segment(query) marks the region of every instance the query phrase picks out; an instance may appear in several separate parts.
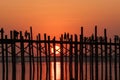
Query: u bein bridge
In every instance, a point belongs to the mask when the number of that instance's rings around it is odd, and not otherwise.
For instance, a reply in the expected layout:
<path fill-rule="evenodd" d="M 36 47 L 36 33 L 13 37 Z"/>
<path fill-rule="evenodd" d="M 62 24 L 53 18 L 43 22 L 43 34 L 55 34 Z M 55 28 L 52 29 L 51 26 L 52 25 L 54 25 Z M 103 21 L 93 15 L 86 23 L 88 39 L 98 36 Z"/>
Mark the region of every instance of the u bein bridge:
<path fill-rule="evenodd" d="M 108 38 L 107 35 L 107 31 L 108 30 L 104 29 L 104 35 L 102 36 L 98 36 L 97 32 L 98 34 L 97 26 L 95 26 L 95 28 L 94 33 L 90 36 L 88 37 L 84 36 L 83 27 L 81 27 L 81 31 L 80 35 L 70 35 L 69 33 L 65 33 L 60 36 L 59 40 L 55 39 L 57 38 L 55 37 L 51 39 L 51 37 L 44 34 L 43 40 L 40 34 L 37 35 L 35 40 L 33 37 L 32 27 L 30 27 L 30 31 L 24 31 L 26 32 L 18 31 L 14 30 L 10 31 L 10 36 L 5 34 L 4 30 L 5 29 L 1 28 L 0 33 L 0 65 L 2 66 L 0 70 L 2 70 L 0 74 L 1 75 L 1 79 L 0 80 L 18 80 L 17 77 L 18 73 L 17 72 L 17 62 L 21 63 L 21 76 L 20 80 L 26 80 L 26 79 L 26 75 L 30 76 L 28 80 L 58 80 L 57 77 L 57 69 L 58 71 L 56 64 L 58 62 L 60 62 L 60 80 L 120 80 L 120 37 L 116 35 L 112 38 Z M 51 62 L 55 63 L 54 64 L 54 75 L 53 79 L 51 79 Z M 9 79 L 9 63 L 13 64 L 12 65 L 11 70 L 12 70 L 11 74 L 11 79 Z M 26 72 L 26 62 L 30 63 L 29 64 L 29 74 L 24 73 Z M 45 75 L 43 75 L 43 70 L 43 66 L 42 65 L 43 61 L 46 65 L 45 69 L 46 69 Z M 37 74 L 37 78 L 35 79 L 35 74 Z M 35 67 L 35 63 L 37 63 L 37 67 Z M 66 78 L 65 75 L 69 75 Z M 36 73 L 35 69 L 36 70 L 38 71 Z M 43 79 L 43 76 L 46 77 Z M 88 66 L 88 62 L 90 63 Z M 65 66 L 68 65 L 68 67 Z"/>

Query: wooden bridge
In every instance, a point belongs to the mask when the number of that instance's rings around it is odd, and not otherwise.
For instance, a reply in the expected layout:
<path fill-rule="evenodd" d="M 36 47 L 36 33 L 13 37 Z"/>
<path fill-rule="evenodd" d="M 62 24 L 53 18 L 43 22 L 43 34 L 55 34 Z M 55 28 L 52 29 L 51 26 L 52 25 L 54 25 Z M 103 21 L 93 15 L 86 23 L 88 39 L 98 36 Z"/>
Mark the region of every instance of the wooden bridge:
<path fill-rule="evenodd" d="M 46 80 L 50 80 L 50 62 L 54 62 L 54 80 L 56 80 L 56 62 L 59 61 L 61 65 L 61 72 L 60 76 L 61 76 L 60 80 L 68 80 L 68 78 L 64 79 L 64 76 L 67 72 L 69 75 L 69 79 L 70 79 L 74 78 L 76 80 L 119 80 L 120 78 L 120 37 L 116 35 L 115 35 L 113 39 L 107 37 L 107 32 L 105 28 L 104 31 L 104 35 L 102 36 L 98 36 L 97 26 L 95 26 L 95 30 L 93 34 L 92 35 L 88 37 L 84 36 L 83 27 L 81 27 L 80 35 L 74 34 L 76 35 L 70 35 L 69 33 L 65 33 L 61 35 L 59 40 L 55 39 L 57 38 L 55 37 L 51 39 L 51 37 L 44 34 L 44 38 L 42 39 L 40 34 L 36 35 L 36 39 L 33 39 L 32 27 L 30 27 L 30 31 L 25 31 L 25 32 L 13 30 L 14 31 L 10 31 L 10 36 L 5 34 L 3 28 L 1 28 L 0 33 L 0 60 L 2 64 L 2 80 L 8 80 L 9 67 L 8 63 L 11 62 L 12 64 L 12 80 L 17 80 L 16 77 L 17 73 L 16 72 L 16 64 L 18 61 L 21 62 L 21 80 L 25 80 L 25 62 L 28 61 L 29 63 L 29 67 L 30 71 L 29 78 L 30 80 L 34 80 L 35 69 L 34 64 L 36 62 L 41 64 L 36 68 L 41 70 L 40 71 L 40 72 L 36 74 L 38 75 L 37 80 L 43 80 L 42 77 L 42 66 L 41 66 L 43 61 L 46 62 L 46 72 Z M 87 79 L 88 74 L 87 73 L 87 64 L 88 60 L 90 63 L 90 79 Z M 66 60 L 69 64 L 69 72 L 65 71 L 66 73 L 63 71 L 67 69 L 65 68 L 64 67 L 64 63 Z M 101 64 L 101 79 L 99 79 L 99 71 L 98 66 L 100 62 Z M 83 67 L 83 63 L 86 63 L 85 69 L 86 69 L 84 72 Z M 114 71 L 112 71 L 112 63 L 114 63 Z M 73 61 L 75 63 L 73 68 L 72 65 Z M 83 73 L 87 74 L 86 75 L 85 77 Z M 105 63 L 105 66 L 102 65 Z M 74 73 L 73 70 L 72 70 L 74 67 Z M 105 72 L 105 75 L 102 74 Z M 57 50 L 56 46 L 58 46 Z M 108 69 L 109 66 L 109 71 Z"/>

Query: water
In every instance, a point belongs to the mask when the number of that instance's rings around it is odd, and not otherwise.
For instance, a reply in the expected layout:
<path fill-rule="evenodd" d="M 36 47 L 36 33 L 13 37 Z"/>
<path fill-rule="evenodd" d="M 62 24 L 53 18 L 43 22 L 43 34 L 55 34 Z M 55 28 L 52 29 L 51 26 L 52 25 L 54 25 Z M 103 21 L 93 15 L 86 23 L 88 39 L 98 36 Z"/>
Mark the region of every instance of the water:
<path fill-rule="evenodd" d="M 85 63 L 83 65 L 83 70 L 84 80 L 87 79 L 85 80 L 90 80 L 90 64 L 91 63 L 87 62 L 87 67 Z M 64 62 L 64 71 L 63 69 L 64 73 L 64 80 L 70 80 L 69 77 L 70 77 L 69 74 L 70 73 L 69 70 L 69 64 L 68 62 Z M 61 69 L 60 65 L 61 66 L 60 62 L 56 62 L 56 78 L 57 80 L 61 80 L 61 75 L 60 77 L 61 73 Z M 16 65 L 17 72 L 16 73 L 17 80 L 21 80 L 21 63 L 18 62 Z M 30 80 L 29 77 L 29 72 L 30 74 L 29 67 L 29 62 L 26 62 L 25 65 L 25 80 Z M 42 80 L 46 80 L 46 64 L 44 61 L 42 64 Z M 50 79 L 53 80 L 54 80 L 54 62 L 51 62 L 50 65 Z M 9 65 L 8 74 L 10 75 L 8 76 L 9 78 L 7 79 L 12 80 L 12 63 L 7 64 Z M 37 70 L 37 64 L 35 61 L 35 74 L 34 74 L 35 76 L 34 80 L 38 80 L 36 79 L 40 77 L 38 75 L 37 77 L 37 72 L 40 73 L 40 69 Z M 98 75 L 99 79 L 100 80 L 101 80 L 101 63 L 98 63 L 98 69 L 99 77 Z M 114 75 L 115 77 L 114 72 L 114 63 L 112 63 L 112 80 L 114 80 Z M 0 80 L 2 80 L 2 63 L 0 63 Z M 103 63 L 103 80 L 105 80 L 105 63 Z M 120 80 L 119 77 L 119 73 L 120 75 L 119 70 L 119 62 L 117 65 L 117 70 L 118 80 Z M 79 71 L 80 71 L 79 67 L 81 66 L 78 64 L 78 78 L 80 79 L 80 75 L 79 77 L 80 72 Z M 109 68 L 109 62 L 108 65 L 108 69 L 107 67 L 108 71 L 108 80 L 110 80 L 109 76 L 110 78 L 109 71 L 110 73 Z M 74 67 L 74 63 L 72 63 L 73 73 L 73 77 L 75 76 L 74 73 L 74 69 L 75 71 Z M 95 67 L 95 63 L 93 66 Z M 95 73 L 95 69 L 94 67 L 94 71 Z M 87 74 L 85 73 L 87 72 Z M 87 71 L 86 70 L 87 68 Z M 94 76 L 95 78 L 95 75 Z"/>

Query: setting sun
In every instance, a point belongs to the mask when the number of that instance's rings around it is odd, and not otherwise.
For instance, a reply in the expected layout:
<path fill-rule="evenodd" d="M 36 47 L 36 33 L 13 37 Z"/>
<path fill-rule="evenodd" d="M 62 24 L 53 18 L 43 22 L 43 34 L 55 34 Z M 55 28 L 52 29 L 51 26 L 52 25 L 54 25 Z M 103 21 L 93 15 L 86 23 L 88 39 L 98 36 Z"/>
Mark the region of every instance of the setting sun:
<path fill-rule="evenodd" d="M 60 53 L 60 47 L 59 46 L 55 46 L 55 53 L 58 54 Z M 54 48 L 51 48 L 51 52 L 54 53 Z"/>

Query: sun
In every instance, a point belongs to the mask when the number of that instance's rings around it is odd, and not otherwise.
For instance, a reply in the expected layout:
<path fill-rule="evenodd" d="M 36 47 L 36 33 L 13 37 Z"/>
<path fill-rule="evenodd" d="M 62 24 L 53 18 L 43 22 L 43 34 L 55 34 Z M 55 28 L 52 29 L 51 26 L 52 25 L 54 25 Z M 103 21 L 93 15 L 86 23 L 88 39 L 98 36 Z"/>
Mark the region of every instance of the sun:
<path fill-rule="evenodd" d="M 55 46 L 55 54 L 59 54 L 60 52 L 60 47 L 59 46 Z M 51 48 L 51 52 L 54 53 L 54 48 Z"/>

